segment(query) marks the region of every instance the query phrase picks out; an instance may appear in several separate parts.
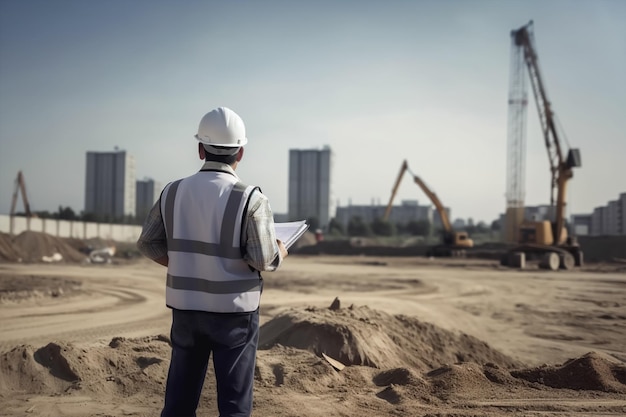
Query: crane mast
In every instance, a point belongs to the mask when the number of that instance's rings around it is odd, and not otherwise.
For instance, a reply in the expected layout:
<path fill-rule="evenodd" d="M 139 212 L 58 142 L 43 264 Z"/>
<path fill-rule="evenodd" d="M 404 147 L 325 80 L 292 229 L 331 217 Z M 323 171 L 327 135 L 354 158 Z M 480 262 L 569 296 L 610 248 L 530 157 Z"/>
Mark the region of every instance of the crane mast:
<path fill-rule="evenodd" d="M 531 20 L 528 24 L 517 30 L 512 32 L 515 45 L 523 50 L 523 54 L 532 87 L 550 165 L 551 176 L 550 199 L 551 206 L 555 207 L 555 216 L 552 228 L 555 244 L 563 244 L 563 231 L 565 224 L 566 189 L 567 181 L 573 177 L 572 168 L 580 166 L 580 155 L 577 149 L 570 150 L 566 159 L 564 159 L 562 147 L 556 125 L 553 111 L 541 75 L 538 62 L 538 58 L 534 44 L 534 36 L 532 30 L 533 23 Z"/>
<path fill-rule="evenodd" d="M 532 87 L 540 122 L 549 160 L 552 179 L 551 186 L 551 205 L 554 205 L 554 192 L 557 187 L 557 181 L 559 166 L 563 160 L 561 146 L 555 124 L 554 119 L 554 115 L 542 79 L 538 63 L 538 57 L 534 45 L 534 37 L 531 30 L 532 26 L 532 20 L 529 24 L 514 32 L 514 36 L 516 45 L 522 48 L 524 57 Z"/>
<path fill-rule="evenodd" d="M 514 36 L 511 36 L 511 45 L 510 73 L 508 103 L 507 169 L 506 184 L 506 213 L 503 238 L 508 242 L 519 242 L 519 225 L 524 221 L 525 173 L 526 130 L 527 91 L 526 70 L 523 49 L 517 45 Z"/>

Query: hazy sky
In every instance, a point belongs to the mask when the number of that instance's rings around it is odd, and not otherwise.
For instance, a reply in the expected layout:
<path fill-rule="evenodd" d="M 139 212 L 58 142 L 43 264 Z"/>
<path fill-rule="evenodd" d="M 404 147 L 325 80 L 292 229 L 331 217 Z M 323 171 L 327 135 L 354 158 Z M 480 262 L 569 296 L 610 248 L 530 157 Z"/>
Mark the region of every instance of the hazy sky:
<path fill-rule="evenodd" d="M 261 186 L 276 213 L 287 212 L 288 149 L 312 149 L 329 145 L 335 154 L 332 175 L 333 200 L 340 205 L 378 203 L 386 205 L 403 158 L 452 210 L 452 216 L 490 222 L 505 209 L 506 159 L 510 32 L 533 20 L 538 57 L 549 97 L 571 147 L 580 148 L 583 165 L 570 182 L 568 214 L 589 212 L 626 191 L 626 0 L 300 1 L 0 0 L 0 213 L 8 214 L 17 171 L 24 172 L 31 209 L 56 211 L 59 205 L 83 211 L 86 151 L 111 151 L 116 146 L 135 156 L 138 180 L 148 176 L 163 184 L 196 171 L 201 165 L 194 136 L 201 117 L 216 106 L 227 106 L 242 115 L 250 140 L 238 172 L 243 181 Z M 532 205 L 549 203 L 549 164 L 532 95 L 527 111 L 526 204 Z M 418 199 L 424 205 L 430 201 L 409 178 L 405 177 L 395 200 Z"/>

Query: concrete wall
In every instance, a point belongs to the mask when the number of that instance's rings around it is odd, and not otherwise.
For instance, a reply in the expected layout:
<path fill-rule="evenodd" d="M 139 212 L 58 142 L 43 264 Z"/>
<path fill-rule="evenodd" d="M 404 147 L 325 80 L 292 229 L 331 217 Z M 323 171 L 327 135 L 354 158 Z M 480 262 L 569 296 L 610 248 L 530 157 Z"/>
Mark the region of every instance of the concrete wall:
<path fill-rule="evenodd" d="M 58 237 L 84 239 L 97 238 L 131 243 L 137 240 L 141 232 L 142 227 L 137 225 L 128 225 L 61 220 L 33 218 L 29 219 L 25 217 L 16 216 L 12 219 L 7 215 L 0 215 L 0 232 L 9 234 L 18 235 L 25 231 L 43 232 Z"/>

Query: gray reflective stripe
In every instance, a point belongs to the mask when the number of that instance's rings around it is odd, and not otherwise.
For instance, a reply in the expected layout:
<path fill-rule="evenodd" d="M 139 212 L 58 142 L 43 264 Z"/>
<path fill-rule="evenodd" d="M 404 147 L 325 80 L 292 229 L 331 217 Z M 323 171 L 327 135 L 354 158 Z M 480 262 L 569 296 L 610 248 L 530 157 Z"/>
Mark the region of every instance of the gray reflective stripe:
<path fill-rule="evenodd" d="M 230 247 L 224 247 L 219 244 L 191 240 L 179 239 L 170 239 L 168 242 L 168 250 L 176 252 L 181 252 L 194 253 L 220 257 L 230 259 L 237 259 L 241 258 L 241 253 L 240 248 Z"/>
<path fill-rule="evenodd" d="M 238 213 L 242 198 L 244 197 L 247 186 L 240 182 L 236 183 L 231 191 L 226 205 L 220 233 L 220 243 L 213 243 L 184 239 L 173 239 L 174 207 L 175 197 L 181 180 L 172 183 L 167 192 L 165 203 L 165 212 L 164 221 L 166 229 L 166 235 L 168 238 L 168 251 L 183 252 L 203 254 L 211 256 L 216 256 L 228 259 L 239 259 L 242 257 L 239 245 L 235 246 L 234 241 L 234 233 L 238 218 Z"/>
<path fill-rule="evenodd" d="M 167 276 L 167 286 L 174 289 L 183 290 L 197 291 L 214 294 L 231 294 L 248 292 L 253 291 L 260 291 L 260 279 L 253 279 L 230 281 L 211 281 L 203 279 L 189 277 L 173 276 L 169 274 Z"/>
<path fill-rule="evenodd" d="M 179 185 L 182 180 L 179 180 L 172 183 L 167 192 L 165 204 L 165 212 L 164 221 L 166 229 L 166 237 L 173 240 L 173 217 L 175 196 Z"/>
<path fill-rule="evenodd" d="M 233 240 L 234 236 L 235 226 L 238 220 L 238 212 L 241 205 L 241 201 L 247 187 L 240 182 L 237 182 L 232 189 L 226 205 L 220 235 L 220 243 L 224 249 L 232 249 L 235 245 Z M 238 242 L 236 246 L 239 247 L 240 243 Z"/>

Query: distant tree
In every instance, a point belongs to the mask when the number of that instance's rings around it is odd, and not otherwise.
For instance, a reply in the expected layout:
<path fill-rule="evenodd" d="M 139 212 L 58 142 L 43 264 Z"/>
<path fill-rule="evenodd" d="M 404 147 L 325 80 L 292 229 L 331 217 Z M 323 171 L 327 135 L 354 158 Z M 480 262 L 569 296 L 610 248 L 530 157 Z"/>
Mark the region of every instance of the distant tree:
<path fill-rule="evenodd" d="M 60 205 L 57 213 L 55 213 L 55 218 L 62 220 L 75 220 L 78 218 L 77 217 L 74 211 L 70 207 L 66 207 L 61 206 Z"/>
<path fill-rule="evenodd" d="M 497 220 L 492 221 L 492 222 L 490 227 L 492 231 L 499 231 L 501 228 L 500 222 L 501 221 Z"/>
<path fill-rule="evenodd" d="M 380 218 L 376 218 L 371 224 L 371 229 L 374 234 L 380 236 L 391 236 L 395 234 L 395 228 L 393 224 Z"/>
<path fill-rule="evenodd" d="M 424 220 L 414 220 L 407 223 L 406 228 L 407 232 L 412 235 L 419 236 L 423 236 L 425 237 L 430 235 L 432 231 L 432 224 L 428 220 L 422 219 Z"/>
<path fill-rule="evenodd" d="M 364 222 L 360 216 L 355 216 L 350 219 L 348 226 L 348 234 L 351 236 L 371 236 L 372 232 L 368 224 Z"/>
<path fill-rule="evenodd" d="M 328 229 L 330 229 L 328 231 L 331 236 L 343 236 L 345 233 L 343 226 L 340 222 L 338 222 L 336 218 L 332 218 L 329 223 Z"/>
<path fill-rule="evenodd" d="M 483 221 L 479 221 L 477 225 L 476 226 L 476 232 L 479 233 L 488 233 L 490 229 L 488 225 Z"/>
<path fill-rule="evenodd" d="M 102 220 L 101 216 L 95 213 L 91 212 L 82 212 L 80 218 L 82 221 L 89 222 L 101 222 Z"/>
<path fill-rule="evenodd" d="M 49 211 L 45 210 L 46 211 L 41 211 L 33 212 L 33 216 L 34 215 L 39 218 L 45 219 L 49 218 L 53 218 L 53 216 Z M 17 215 L 26 216 L 26 213 L 17 213 Z"/>
<path fill-rule="evenodd" d="M 319 228 L 319 220 L 317 217 L 313 216 L 306 219 L 307 223 L 309 226 L 309 230 L 314 232 L 315 230 Z"/>

